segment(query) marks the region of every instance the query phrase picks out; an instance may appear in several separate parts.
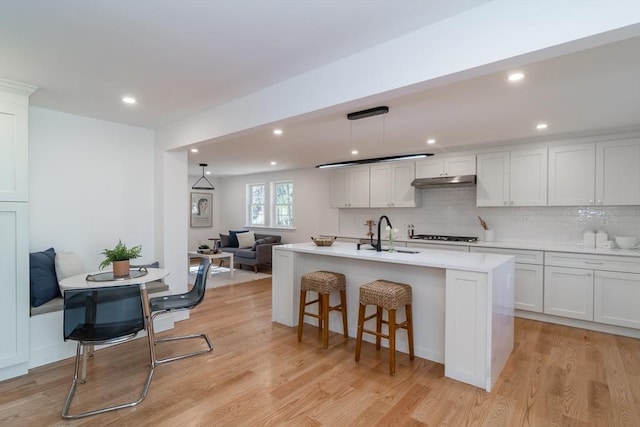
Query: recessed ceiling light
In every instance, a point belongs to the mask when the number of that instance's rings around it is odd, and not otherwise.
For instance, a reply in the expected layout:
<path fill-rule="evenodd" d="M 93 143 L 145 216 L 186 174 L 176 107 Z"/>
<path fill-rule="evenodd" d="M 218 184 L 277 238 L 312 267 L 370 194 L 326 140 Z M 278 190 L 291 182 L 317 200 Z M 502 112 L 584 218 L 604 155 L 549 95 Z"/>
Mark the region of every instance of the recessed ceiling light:
<path fill-rule="evenodd" d="M 524 74 L 520 72 L 515 72 L 510 74 L 509 73 L 508 80 L 512 82 L 513 82 L 521 80 L 524 78 Z"/>
<path fill-rule="evenodd" d="M 132 97 L 127 96 L 122 98 L 122 102 L 126 103 L 127 104 L 134 104 L 136 103 L 136 99 Z"/>
<path fill-rule="evenodd" d="M 274 129 L 273 132 L 276 135 L 280 135 L 284 132 L 280 129 Z"/>
<path fill-rule="evenodd" d="M 358 154 L 358 150 L 355 150 L 355 149 L 351 151 L 352 156 L 353 155 L 357 155 Z"/>
<path fill-rule="evenodd" d="M 547 129 L 548 127 L 549 126 L 545 123 L 540 123 L 536 125 L 536 129 L 541 130 Z"/>
<path fill-rule="evenodd" d="M 434 139 L 428 139 L 427 142 L 427 144 L 435 144 L 436 140 Z"/>
<path fill-rule="evenodd" d="M 198 149 L 196 148 L 192 148 L 190 151 L 193 153 L 197 153 L 198 151 Z"/>
<path fill-rule="evenodd" d="M 274 166 L 278 163 L 276 161 L 272 161 L 271 160 L 270 165 Z"/>

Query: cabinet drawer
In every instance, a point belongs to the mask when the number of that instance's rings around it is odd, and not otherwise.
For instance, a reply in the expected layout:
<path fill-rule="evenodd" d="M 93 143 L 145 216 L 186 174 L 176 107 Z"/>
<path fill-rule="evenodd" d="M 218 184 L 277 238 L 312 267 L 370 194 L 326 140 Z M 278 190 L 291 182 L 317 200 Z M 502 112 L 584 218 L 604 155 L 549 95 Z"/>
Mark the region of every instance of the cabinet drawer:
<path fill-rule="evenodd" d="M 471 252 L 477 252 L 492 253 L 508 255 L 514 256 L 516 263 L 532 264 L 537 265 L 542 265 L 544 258 L 544 251 L 521 250 L 517 249 L 495 248 L 491 248 L 479 246 L 477 247 L 471 247 Z"/>
<path fill-rule="evenodd" d="M 545 252 L 545 260 L 544 264 L 550 266 L 568 267 L 575 268 L 584 268 L 598 270 L 636 273 L 640 273 L 640 258 L 619 256 L 582 254 L 551 252 Z"/>
<path fill-rule="evenodd" d="M 455 245 L 431 243 L 421 243 L 407 242 L 407 247 L 411 247 L 425 249 L 445 250 L 450 251 L 469 252 L 469 247 L 461 245 Z"/>

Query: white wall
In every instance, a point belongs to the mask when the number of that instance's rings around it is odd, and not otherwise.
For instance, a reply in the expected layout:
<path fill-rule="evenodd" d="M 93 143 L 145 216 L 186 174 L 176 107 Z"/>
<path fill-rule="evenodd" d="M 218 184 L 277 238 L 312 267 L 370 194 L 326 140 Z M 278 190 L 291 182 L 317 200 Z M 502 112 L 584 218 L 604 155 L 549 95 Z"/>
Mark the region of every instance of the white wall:
<path fill-rule="evenodd" d="M 295 243 L 309 241 L 311 236 L 316 236 L 321 233 L 334 234 L 338 232 L 338 210 L 329 208 L 329 175 L 327 170 L 311 169 L 297 170 L 250 175 L 220 179 L 220 185 L 215 188 L 219 192 L 220 210 L 220 220 L 217 231 L 225 234 L 231 229 L 240 229 L 245 225 L 246 189 L 247 184 L 263 183 L 267 185 L 271 182 L 291 180 L 294 184 L 294 230 L 252 227 L 257 233 L 280 234 L 285 243 Z"/>
<path fill-rule="evenodd" d="M 121 238 L 127 245 L 143 245 L 141 262 L 155 261 L 154 219 L 156 207 L 154 199 L 154 134 L 152 130 L 68 114 L 31 106 L 29 132 L 30 252 L 39 251 L 53 246 L 58 253 L 72 251 L 79 254 L 88 270 L 97 270 L 102 258 L 102 249 L 112 247 Z"/>

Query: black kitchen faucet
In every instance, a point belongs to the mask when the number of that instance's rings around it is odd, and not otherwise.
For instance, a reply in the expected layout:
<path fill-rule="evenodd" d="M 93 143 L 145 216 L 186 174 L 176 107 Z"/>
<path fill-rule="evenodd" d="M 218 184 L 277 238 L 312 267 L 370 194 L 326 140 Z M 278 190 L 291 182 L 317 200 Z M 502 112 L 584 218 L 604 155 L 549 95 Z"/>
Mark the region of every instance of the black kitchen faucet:
<path fill-rule="evenodd" d="M 389 227 L 392 228 L 392 226 L 389 219 L 386 215 L 382 215 L 379 220 L 378 223 L 377 228 L 378 238 L 377 243 L 375 246 L 377 252 L 381 252 L 382 251 L 381 240 L 381 224 L 383 219 L 385 219 Z"/>

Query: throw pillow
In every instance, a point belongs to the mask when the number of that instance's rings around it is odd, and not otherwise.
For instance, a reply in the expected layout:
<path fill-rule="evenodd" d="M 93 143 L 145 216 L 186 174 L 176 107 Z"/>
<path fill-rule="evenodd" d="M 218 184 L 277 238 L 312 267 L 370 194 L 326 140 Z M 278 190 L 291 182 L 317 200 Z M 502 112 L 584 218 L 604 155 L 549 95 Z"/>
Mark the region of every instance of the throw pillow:
<path fill-rule="evenodd" d="M 30 274 L 30 299 L 32 307 L 37 307 L 55 298 L 60 296 L 55 268 L 55 250 L 51 248 L 45 251 L 33 253 L 29 254 Z"/>
<path fill-rule="evenodd" d="M 130 265 L 131 268 L 159 268 L 159 262 L 157 261 L 154 262 L 149 264 L 135 265 Z"/>
<path fill-rule="evenodd" d="M 229 247 L 238 247 L 238 242 L 237 235 L 239 234 L 248 232 L 248 230 L 244 230 L 234 231 L 230 230 L 229 233 Z"/>
<path fill-rule="evenodd" d="M 253 244 L 255 241 L 255 237 L 253 231 L 247 231 L 249 232 L 237 234 L 238 243 L 238 247 L 241 248 L 251 248 Z"/>
<path fill-rule="evenodd" d="M 219 235 L 220 237 L 220 247 L 229 247 L 230 245 L 230 239 L 229 235 L 220 233 Z"/>
<path fill-rule="evenodd" d="M 85 271 L 83 263 L 80 257 L 76 253 L 71 252 L 67 253 L 56 253 L 54 262 L 57 279 L 58 282 L 68 277 L 69 277 L 86 272 Z"/>
<path fill-rule="evenodd" d="M 253 244 L 251 248 L 251 250 L 256 250 L 256 248 L 258 245 L 267 243 L 268 238 L 264 238 L 260 239 L 257 239 Z"/>

